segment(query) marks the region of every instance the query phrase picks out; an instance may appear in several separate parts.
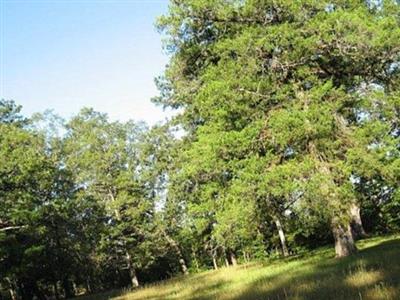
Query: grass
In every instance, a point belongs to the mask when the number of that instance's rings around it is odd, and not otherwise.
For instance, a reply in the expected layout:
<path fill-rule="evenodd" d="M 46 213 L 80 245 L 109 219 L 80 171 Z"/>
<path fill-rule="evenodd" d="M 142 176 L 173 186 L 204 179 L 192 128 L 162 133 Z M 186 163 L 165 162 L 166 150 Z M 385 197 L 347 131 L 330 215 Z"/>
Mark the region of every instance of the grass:
<path fill-rule="evenodd" d="M 120 300 L 163 300 L 174 299 L 209 300 L 213 299 L 226 300 L 236 300 L 299 299 L 356 299 L 360 300 L 389 299 L 400 299 L 400 235 L 385 237 L 375 237 L 358 242 L 359 253 L 354 256 L 342 259 L 335 259 L 332 248 L 323 248 L 309 253 L 304 257 L 294 257 L 278 261 L 259 263 L 252 263 L 235 267 L 225 268 L 215 271 L 209 271 L 184 277 L 178 277 L 167 281 L 142 288 L 132 292 L 125 292 L 88 296 L 78 300 L 101 300 L 105 299 Z"/>

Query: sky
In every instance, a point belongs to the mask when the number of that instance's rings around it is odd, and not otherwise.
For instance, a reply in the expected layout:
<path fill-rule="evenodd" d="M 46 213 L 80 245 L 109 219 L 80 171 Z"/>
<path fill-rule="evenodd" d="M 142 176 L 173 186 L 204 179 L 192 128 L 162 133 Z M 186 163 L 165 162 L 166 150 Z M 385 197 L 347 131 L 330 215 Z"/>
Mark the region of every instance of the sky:
<path fill-rule="evenodd" d="M 138 121 L 145 121 L 153 125 L 171 114 L 151 103 L 150 99 L 158 93 L 153 79 L 162 73 L 168 59 L 162 49 L 161 36 L 154 26 L 156 18 L 167 11 L 168 0 L 51 0 L 0 0 L 1 15 L 0 68 L 0 98 L 13 100 L 22 105 L 24 115 L 29 115 L 49 109 L 66 118 L 76 114 L 83 106 L 92 107 L 98 111 L 108 113 L 111 119 L 124 121 L 131 119 Z"/>

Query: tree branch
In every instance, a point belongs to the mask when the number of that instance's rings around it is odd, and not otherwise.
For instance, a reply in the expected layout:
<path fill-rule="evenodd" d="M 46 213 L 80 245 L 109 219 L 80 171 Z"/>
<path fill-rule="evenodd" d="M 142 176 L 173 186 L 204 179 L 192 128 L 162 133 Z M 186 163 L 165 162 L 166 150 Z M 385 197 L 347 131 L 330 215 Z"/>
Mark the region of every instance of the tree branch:
<path fill-rule="evenodd" d="M 0 232 L 4 232 L 7 231 L 20 229 L 28 227 L 26 226 L 28 225 L 23 225 L 21 226 L 9 226 L 1 228 L 0 227 Z"/>

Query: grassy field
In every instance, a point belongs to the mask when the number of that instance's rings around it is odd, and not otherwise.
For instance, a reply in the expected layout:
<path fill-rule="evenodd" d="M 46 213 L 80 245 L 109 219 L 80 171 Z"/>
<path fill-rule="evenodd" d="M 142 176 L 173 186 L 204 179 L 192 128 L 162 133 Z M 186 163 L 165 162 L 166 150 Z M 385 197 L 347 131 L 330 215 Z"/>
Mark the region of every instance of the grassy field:
<path fill-rule="evenodd" d="M 309 253 L 305 256 L 270 262 L 248 264 L 182 277 L 175 278 L 155 285 L 145 287 L 133 292 L 114 292 L 78 298 L 81 300 L 101 300 L 105 299 L 122 300 L 153 300 L 184 299 L 207 300 L 213 299 L 228 300 L 241 299 L 245 300 L 288 299 L 359 299 L 400 299 L 400 235 L 387 237 L 376 237 L 358 242 L 359 253 L 352 257 L 341 259 L 335 259 L 332 248 L 325 248 Z"/>

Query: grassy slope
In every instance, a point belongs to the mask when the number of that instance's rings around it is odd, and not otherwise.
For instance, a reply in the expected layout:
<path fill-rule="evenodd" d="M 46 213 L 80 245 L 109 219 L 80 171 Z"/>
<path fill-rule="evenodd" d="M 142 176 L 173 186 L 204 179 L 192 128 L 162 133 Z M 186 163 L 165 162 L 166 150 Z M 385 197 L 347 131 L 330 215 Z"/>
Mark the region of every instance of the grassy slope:
<path fill-rule="evenodd" d="M 210 271 L 185 277 L 179 277 L 129 293 L 118 296 L 102 294 L 81 299 L 146 300 L 191 299 L 203 300 L 218 299 L 224 300 L 251 299 L 374 299 L 400 299 L 400 235 L 388 237 L 377 237 L 361 241 L 357 244 L 360 250 L 357 255 L 343 259 L 335 259 L 332 249 L 325 248 L 308 253 L 306 257 L 289 259 L 272 262 L 256 263 L 221 269 L 217 271 Z"/>

